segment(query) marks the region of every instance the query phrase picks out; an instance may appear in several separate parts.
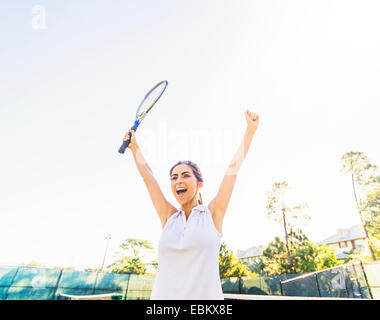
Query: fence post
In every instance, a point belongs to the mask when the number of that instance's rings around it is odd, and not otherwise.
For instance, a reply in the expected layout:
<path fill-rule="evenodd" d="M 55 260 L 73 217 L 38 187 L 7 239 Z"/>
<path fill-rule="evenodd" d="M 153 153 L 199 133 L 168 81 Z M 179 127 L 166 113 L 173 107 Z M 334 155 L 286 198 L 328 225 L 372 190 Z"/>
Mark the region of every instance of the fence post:
<path fill-rule="evenodd" d="M 360 284 L 359 277 L 356 267 L 357 265 L 357 263 L 353 263 L 352 266 L 355 273 L 356 284 L 358 288 L 360 295 L 361 298 L 363 298 L 362 288 Z M 353 289 L 353 294 L 355 294 L 354 290 Z"/>
<path fill-rule="evenodd" d="M 363 298 L 362 290 L 360 285 L 358 272 L 357 271 L 356 266 L 357 262 L 353 262 L 352 264 L 352 268 L 354 271 L 355 276 L 353 280 L 355 280 L 357 288 L 358 288 L 360 296 L 360 298 Z M 355 298 L 355 294 L 354 281 L 353 282 L 349 276 L 349 279 L 351 283 L 353 293 L 353 297 Z"/>
<path fill-rule="evenodd" d="M 373 295 L 372 294 L 370 285 L 367 278 L 365 270 L 363 264 L 361 260 L 359 260 L 361 268 L 362 268 L 362 270 L 367 286 L 370 296 L 371 299 L 373 299 Z"/>
<path fill-rule="evenodd" d="M 53 300 L 55 300 L 56 293 L 59 285 L 59 283 L 61 279 L 63 271 L 63 269 L 60 269 L 60 274 L 59 274 L 57 282 L 55 288 L 53 296 Z"/>
<path fill-rule="evenodd" d="M 280 287 L 281 296 L 284 296 L 283 291 L 282 281 L 280 280 L 279 279 Z"/>
<path fill-rule="evenodd" d="M 93 294 L 95 294 L 96 290 L 97 283 L 99 274 L 99 272 L 97 269 L 96 273 L 96 277 L 93 289 Z"/>
<path fill-rule="evenodd" d="M 318 280 L 318 275 L 316 272 L 315 277 L 316 283 L 319 295 L 319 297 L 321 297 L 320 288 Z"/>
<path fill-rule="evenodd" d="M 127 296 L 129 285 L 131 278 L 131 273 L 129 273 L 128 281 L 127 286 L 125 291 L 124 300 L 127 300 Z"/>
<path fill-rule="evenodd" d="M 15 274 L 11 281 L 9 287 L 8 285 L 8 289 L 5 295 L 4 300 L 7 300 L 8 296 L 9 289 L 10 289 L 17 275 L 18 271 L 20 267 L 17 267 Z"/>

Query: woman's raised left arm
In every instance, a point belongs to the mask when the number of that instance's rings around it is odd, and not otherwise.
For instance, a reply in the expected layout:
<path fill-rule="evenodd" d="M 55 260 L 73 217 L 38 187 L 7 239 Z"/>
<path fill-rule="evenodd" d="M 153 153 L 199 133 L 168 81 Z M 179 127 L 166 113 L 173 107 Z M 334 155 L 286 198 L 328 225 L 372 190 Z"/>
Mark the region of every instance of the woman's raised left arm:
<path fill-rule="evenodd" d="M 243 140 L 240 145 L 233 159 L 229 165 L 227 171 L 224 176 L 220 187 L 216 196 L 210 203 L 208 207 L 213 216 L 213 219 L 217 229 L 221 230 L 222 223 L 228 204 L 230 200 L 237 176 L 239 170 L 246 156 L 251 144 L 252 139 L 254 135 L 259 124 L 259 118 L 258 114 L 246 110 L 245 114 L 247 125 Z"/>

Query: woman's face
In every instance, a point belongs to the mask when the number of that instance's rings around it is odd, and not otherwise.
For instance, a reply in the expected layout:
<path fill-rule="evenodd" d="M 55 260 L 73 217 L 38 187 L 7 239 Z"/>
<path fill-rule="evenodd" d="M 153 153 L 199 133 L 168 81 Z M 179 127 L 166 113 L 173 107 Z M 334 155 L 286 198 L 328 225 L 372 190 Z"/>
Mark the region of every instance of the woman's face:
<path fill-rule="evenodd" d="M 192 202 L 196 196 L 199 189 L 202 187 L 203 183 L 199 183 L 196 178 L 193 172 L 191 167 L 185 164 L 182 164 L 175 167 L 172 172 L 171 177 L 171 188 L 174 195 L 178 202 L 182 205 Z"/>

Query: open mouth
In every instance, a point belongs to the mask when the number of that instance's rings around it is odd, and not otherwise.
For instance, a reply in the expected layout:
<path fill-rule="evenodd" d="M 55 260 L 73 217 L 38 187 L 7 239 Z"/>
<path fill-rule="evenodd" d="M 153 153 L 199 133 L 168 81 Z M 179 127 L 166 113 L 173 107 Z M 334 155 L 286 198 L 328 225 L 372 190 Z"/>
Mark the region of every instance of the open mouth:
<path fill-rule="evenodd" d="M 187 190 L 188 189 L 182 188 L 180 188 L 176 190 L 177 194 L 177 195 L 181 196 L 185 194 Z"/>

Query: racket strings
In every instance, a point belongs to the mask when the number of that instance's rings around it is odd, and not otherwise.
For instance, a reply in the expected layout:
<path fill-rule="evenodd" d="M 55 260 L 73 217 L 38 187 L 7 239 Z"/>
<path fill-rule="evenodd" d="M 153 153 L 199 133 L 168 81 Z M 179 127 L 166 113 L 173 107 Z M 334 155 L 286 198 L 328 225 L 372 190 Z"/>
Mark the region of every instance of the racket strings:
<path fill-rule="evenodd" d="M 144 99 L 141 103 L 140 106 L 137 111 L 136 117 L 141 120 L 145 117 L 146 114 L 153 106 L 161 96 L 165 89 L 166 89 L 167 83 L 166 81 L 163 81 L 158 84 L 149 92 L 147 94 Z"/>

